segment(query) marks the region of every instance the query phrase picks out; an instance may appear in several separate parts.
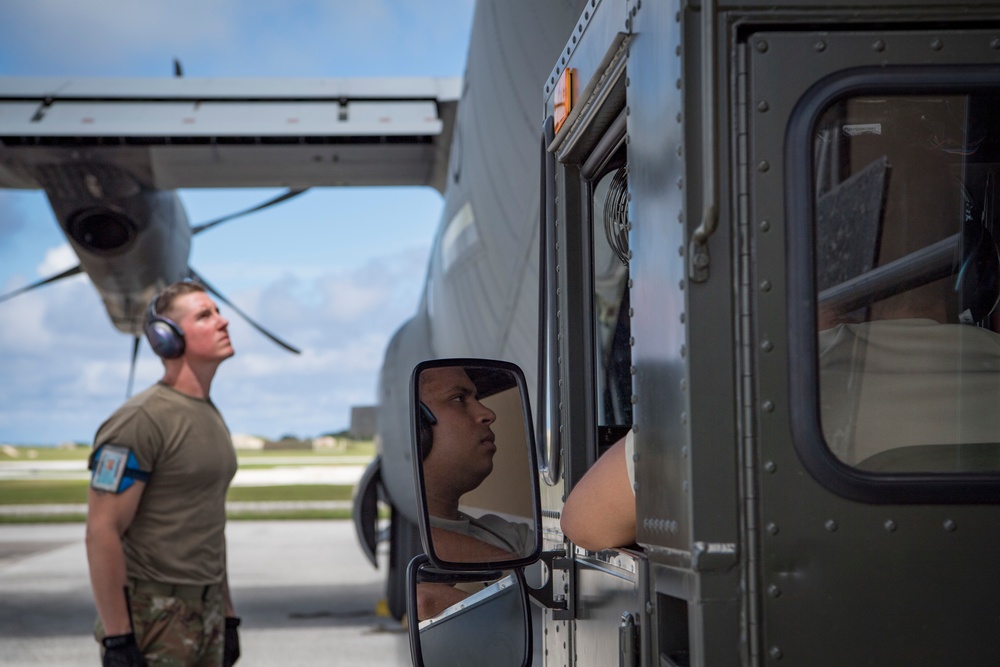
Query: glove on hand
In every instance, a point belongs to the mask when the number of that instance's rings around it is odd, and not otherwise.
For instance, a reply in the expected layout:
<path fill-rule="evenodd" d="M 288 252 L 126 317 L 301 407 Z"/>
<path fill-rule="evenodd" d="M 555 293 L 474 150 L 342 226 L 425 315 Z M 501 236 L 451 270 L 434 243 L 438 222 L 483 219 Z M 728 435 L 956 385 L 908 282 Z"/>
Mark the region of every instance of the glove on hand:
<path fill-rule="evenodd" d="M 147 663 L 136 642 L 134 633 L 129 633 L 122 635 L 106 636 L 102 641 L 104 652 L 102 663 L 103 667 L 147 667 Z"/>
<path fill-rule="evenodd" d="M 241 619 L 237 617 L 226 617 L 225 622 L 225 638 L 223 656 L 223 667 L 232 667 L 237 661 L 241 654 L 237 627 L 241 624 Z"/>

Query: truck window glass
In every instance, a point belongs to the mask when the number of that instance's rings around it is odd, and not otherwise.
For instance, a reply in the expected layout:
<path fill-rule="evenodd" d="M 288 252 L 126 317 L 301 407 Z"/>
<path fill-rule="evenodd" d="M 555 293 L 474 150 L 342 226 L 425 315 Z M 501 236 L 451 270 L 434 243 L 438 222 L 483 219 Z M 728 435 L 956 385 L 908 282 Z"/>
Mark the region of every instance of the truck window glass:
<path fill-rule="evenodd" d="M 895 94 L 855 96 L 833 102 L 820 116 L 813 139 L 814 241 L 819 383 L 818 394 L 821 429 L 829 450 L 844 464 L 872 473 L 979 473 L 1000 471 L 1000 317 L 1000 256 L 998 252 L 1000 200 L 1000 94 Z"/>
<path fill-rule="evenodd" d="M 593 314 L 597 417 L 599 430 L 607 434 L 605 445 L 611 443 L 632 425 L 630 332 L 629 315 L 627 216 L 627 166 L 616 166 L 600 177 L 592 189 L 593 271 Z"/>

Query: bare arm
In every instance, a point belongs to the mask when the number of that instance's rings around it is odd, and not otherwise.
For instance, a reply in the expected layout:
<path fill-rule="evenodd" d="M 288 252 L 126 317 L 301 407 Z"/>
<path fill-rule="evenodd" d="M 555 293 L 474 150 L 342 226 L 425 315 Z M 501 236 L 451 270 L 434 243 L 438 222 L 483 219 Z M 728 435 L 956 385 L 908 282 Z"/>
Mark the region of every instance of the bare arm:
<path fill-rule="evenodd" d="M 446 560 L 454 562 L 480 562 L 509 560 L 517 558 L 515 554 L 472 537 L 442 528 L 432 527 L 431 532 L 434 549 L 437 555 Z"/>
<path fill-rule="evenodd" d="M 133 520 L 145 486 L 144 482 L 136 482 L 123 493 L 115 494 L 89 489 L 86 531 L 86 544 L 91 584 L 98 613 L 107 635 L 118 635 L 133 632 L 124 593 L 127 581 L 125 558 L 121 538 Z"/>
<path fill-rule="evenodd" d="M 623 437 L 601 456 L 573 488 L 564 505 L 560 521 L 564 534 L 577 545 L 593 551 L 632 544 L 636 538 L 636 518 L 635 497 L 628 474 L 625 457 L 625 441 Z"/>

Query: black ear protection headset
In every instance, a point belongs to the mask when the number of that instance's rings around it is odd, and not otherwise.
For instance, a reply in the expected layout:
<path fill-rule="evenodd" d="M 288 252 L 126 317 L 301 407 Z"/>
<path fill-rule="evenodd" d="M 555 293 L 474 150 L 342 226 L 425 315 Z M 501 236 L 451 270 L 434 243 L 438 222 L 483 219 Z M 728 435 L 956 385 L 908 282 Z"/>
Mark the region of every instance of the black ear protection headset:
<path fill-rule="evenodd" d="M 960 295 L 960 312 L 959 319 L 962 323 L 980 325 L 986 324 L 1000 302 L 1000 250 L 994 236 L 994 222 L 997 217 L 994 172 L 987 173 L 979 224 L 977 228 L 963 230 L 962 241 L 967 248 L 965 257 L 958 271 L 954 288 Z M 971 221 L 975 219 L 973 199 L 965 189 L 966 205 L 966 220 Z"/>
<path fill-rule="evenodd" d="M 437 423 L 437 419 L 428 407 L 420 400 L 418 414 L 418 442 L 421 453 L 421 460 L 426 459 L 430 452 L 433 442 L 433 434 L 431 426 Z"/>
<path fill-rule="evenodd" d="M 150 302 L 147 310 L 147 314 L 144 325 L 144 332 L 154 352 L 160 357 L 166 359 L 173 359 L 179 357 L 184 353 L 185 345 L 184 333 L 179 326 L 170 319 L 156 313 L 156 304 L 160 296 L 159 292 Z"/>

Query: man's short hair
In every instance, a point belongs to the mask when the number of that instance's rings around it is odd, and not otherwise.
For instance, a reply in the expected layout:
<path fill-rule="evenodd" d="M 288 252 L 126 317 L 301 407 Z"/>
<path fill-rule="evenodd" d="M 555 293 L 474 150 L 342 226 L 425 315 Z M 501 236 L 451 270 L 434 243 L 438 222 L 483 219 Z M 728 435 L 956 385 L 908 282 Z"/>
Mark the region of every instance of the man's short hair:
<path fill-rule="evenodd" d="M 188 280 L 184 280 L 172 284 L 162 290 L 159 294 L 154 305 L 154 312 L 158 315 L 163 315 L 173 320 L 171 312 L 173 308 L 174 302 L 178 297 L 197 292 L 206 293 L 207 291 L 205 287 L 199 283 Z"/>

